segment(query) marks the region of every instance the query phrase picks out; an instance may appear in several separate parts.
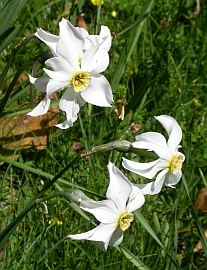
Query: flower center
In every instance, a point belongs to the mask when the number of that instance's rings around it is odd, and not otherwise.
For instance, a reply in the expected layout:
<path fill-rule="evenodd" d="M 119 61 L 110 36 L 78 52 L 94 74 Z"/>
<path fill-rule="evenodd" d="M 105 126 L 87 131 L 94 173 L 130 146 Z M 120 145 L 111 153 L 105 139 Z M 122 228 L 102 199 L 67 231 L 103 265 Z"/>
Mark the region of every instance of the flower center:
<path fill-rule="evenodd" d="M 182 169 L 183 157 L 182 155 L 176 155 L 178 156 L 174 156 L 172 159 L 170 163 L 170 170 L 172 174 L 175 174 Z"/>
<path fill-rule="evenodd" d="M 126 213 L 121 214 L 119 218 L 118 217 L 117 227 L 119 227 L 122 231 L 126 231 L 130 226 L 130 224 L 134 219 L 134 215 L 132 213 L 128 213 L 124 212 Z"/>
<path fill-rule="evenodd" d="M 81 71 L 77 71 L 79 72 L 75 72 L 72 77 L 71 82 L 75 91 L 77 92 L 81 92 L 85 90 L 88 86 L 90 84 L 91 78 L 89 73 L 87 72 Z"/>

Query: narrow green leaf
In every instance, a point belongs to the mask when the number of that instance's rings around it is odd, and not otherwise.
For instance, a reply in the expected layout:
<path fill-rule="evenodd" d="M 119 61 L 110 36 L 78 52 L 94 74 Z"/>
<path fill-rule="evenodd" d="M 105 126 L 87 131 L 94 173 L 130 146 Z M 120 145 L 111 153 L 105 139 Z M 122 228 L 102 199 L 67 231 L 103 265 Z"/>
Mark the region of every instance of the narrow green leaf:
<path fill-rule="evenodd" d="M 121 246 L 117 247 L 118 250 L 123 253 L 126 258 L 140 270 L 149 270 L 149 268 L 141 261 L 131 252 L 125 247 L 123 245 L 119 245 Z"/>
<path fill-rule="evenodd" d="M 18 27 L 15 27 L 14 31 L 8 35 L 6 39 L 0 46 L 0 53 L 11 43 L 14 38 L 19 32 L 21 28 L 21 26 L 16 26 Z"/>
<path fill-rule="evenodd" d="M 1 34 L 6 31 L 11 23 L 23 7 L 26 3 L 29 0 L 24 0 L 20 1 L 18 0 L 14 0 L 12 1 L 8 1 L 8 3 L 5 7 L 1 12 L 0 17 L 1 18 L 0 33 Z"/>
<path fill-rule="evenodd" d="M 167 251 L 161 242 L 158 238 L 157 236 L 148 223 L 139 210 L 138 210 L 134 212 L 134 214 L 137 219 L 148 232 L 159 245 L 166 253 L 167 255 L 173 263 L 177 270 L 178 269 L 182 269 L 179 266 L 173 259 Z"/>

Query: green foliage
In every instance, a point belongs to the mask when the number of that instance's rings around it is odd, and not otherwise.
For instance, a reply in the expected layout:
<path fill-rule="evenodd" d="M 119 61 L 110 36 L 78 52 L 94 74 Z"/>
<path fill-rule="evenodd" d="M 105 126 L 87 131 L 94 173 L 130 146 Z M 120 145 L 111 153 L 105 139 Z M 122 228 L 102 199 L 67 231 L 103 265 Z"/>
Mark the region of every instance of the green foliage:
<path fill-rule="evenodd" d="M 4 244 L 8 244 L 0 261 L 2 269 L 116 269 L 187 269 L 206 269 L 207 265 L 205 258 L 206 248 L 203 232 L 207 228 L 206 213 L 197 217 L 194 213 L 192 203 L 197 197 L 198 190 L 206 186 L 207 168 L 207 113 L 206 109 L 207 63 L 206 53 L 207 49 L 207 7 L 205 1 L 200 1 L 200 9 L 196 15 L 196 1 L 159 0 L 155 1 L 128 1 L 124 0 L 106 1 L 101 9 L 87 1 L 12 0 L 0 5 L 0 47 L 1 57 L 0 68 L 1 72 L 0 81 L 4 85 L 0 100 L 1 117 L 16 115 L 30 111 L 30 107 L 17 110 L 17 106 L 29 100 L 29 85 L 28 80 L 11 87 L 10 81 L 15 75 L 32 73 L 27 64 L 31 60 L 36 62 L 42 52 L 49 52 L 48 48 L 37 39 L 29 40 L 16 49 L 23 37 L 32 35 L 38 27 L 58 35 L 58 23 L 62 17 L 69 19 L 75 24 L 77 13 L 82 14 L 91 34 L 97 31 L 101 24 L 109 26 L 114 38 L 110 54 L 110 64 L 105 74 L 113 88 L 115 102 L 111 108 L 92 107 L 86 104 L 74 126 L 67 130 L 57 130 L 46 150 L 37 153 L 32 149 L 19 152 L 19 161 L 13 161 L 1 156 L 0 187 L 0 224 L 4 230 L 41 190 L 79 154 L 89 150 L 94 146 L 117 140 L 127 140 L 133 142 L 135 136 L 141 132 L 152 131 L 164 132 L 160 125 L 152 118 L 157 115 L 166 114 L 173 116 L 181 126 L 183 131 L 182 150 L 186 157 L 183 169 L 184 179 L 174 189 L 164 188 L 161 193 L 155 196 L 146 196 L 146 202 L 129 229 L 125 233 L 122 245 L 116 249 L 111 247 L 104 253 L 86 241 L 72 241 L 66 237 L 70 233 L 84 232 L 94 227 L 93 217 L 84 213 L 75 205 L 58 196 L 47 202 L 49 213 L 44 215 L 44 206 L 40 203 L 24 217 Z M 47 190 L 45 196 L 72 187 L 81 188 L 90 197 L 97 200 L 104 199 L 109 177 L 106 165 L 109 161 L 113 162 L 135 183 L 143 183 L 147 180 L 125 170 L 121 167 L 122 156 L 135 160 L 149 161 L 132 153 L 123 154 L 115 150 L 91 155 L 89 158 L 83 158 L 58 177 L 58 181 Z M 118 119 L 115 111 L 122 101 L 125 107 L 125 116 L 123 120 Z M 200 238 L 205 248 L 194 254 L 193 250 Z M 80 150 L 76 152 L 71 149 L 74 142 L 80 142 Z M 141 126 L 141 131 L 133 129 L 134 123 Z M 38 76 L 42 76 L 41 68 L 45 65 L 41 64 Z M 112 11 L 116 11 L 117 15 L 113 18 Z"/>

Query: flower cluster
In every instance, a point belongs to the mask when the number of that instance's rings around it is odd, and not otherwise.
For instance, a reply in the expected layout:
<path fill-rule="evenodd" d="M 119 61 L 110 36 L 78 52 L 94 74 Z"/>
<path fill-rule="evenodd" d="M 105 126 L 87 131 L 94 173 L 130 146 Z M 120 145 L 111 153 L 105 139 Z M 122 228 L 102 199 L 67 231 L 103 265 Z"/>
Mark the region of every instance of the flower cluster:
<path fill-rule="evenodd" d="M 136 140 L 128 148 L 143 149 L 154 152 L 158 158 L 154 161 L 147 163 L 136 162 L 123 158 L 122 166 L 126 169 L 146 178 L 151 179 L 156 176 L 156 180 L 145 184 L 132 184 L 114 164 L 109 163 L 108 168 L 110 177 L 110 181 L 106 194 L 107 199 L 102 201 L 95 201 L 90 199 L 81 190 L 65 191 L 63 194 L 64 197 L 78 203 L 82 209 L 92 214 L 100 223 L 97 227 L 87 232 L 79 234 L 70 234 L 67 238 L 79 240 L 84 239 L 91 241 L 102 250 L 106 251 L 109 246 L 117 246 L 123 241 L 123 232 L 127 230 L 134 218 L 132 212 L 138 209 L 144 204 L 145 200 L 144 195 L 153 195 L 159 193 L 164 185 L 169 187 L 173 187 L 180 181 L 182 173 L 182 165 L 185 159 L 184 155 L 178 151 L 182 137 L 182 132 L 181 128 L 174 118 L 166 115 L 161 115 L 154 118 L 160 122 L 166 131 L 169 137 L 167 141 L 162 134 L 155 132 L 147 132 L 136 136 Z M 89 35 L 87 31 L 82 28 L 75 27 L 68 21 L 63 18 L 59 25 L 60 29 L 58 37 L 39 29 L 35 35 L 49 47 L 53 56 L 44 63 L 51 69 L 43 68 L 47 76 L 43 78 L 34 78 L 30 75 L 30 82 L 40 91 L 46 93 L 45 97 L 40 103 L 29 115 L 34 116 L 38 116 L 46 113 L 50 105 L 51 95 L 55 92 L 64 91 L 59 103 L 59 108 L 66 113 L 66 120 L 62 123 L 58 124 L 57 127 L 64 129 L 71 127 L 76 120 L 80 108 L 84 103 L 88 102 L 97 106 L 110 107 L 113 100 L 111 86 L 105 77 L 99 74 L 107 69 L 109 62 L 109 57 L 108 52 L 111 46 L 111 36 L 110 31 L 107 26 L 102 26 L 99 35 Z"/>
<path fill-rule="evenodd" d="M 123 167 L 142 176 L 151 179 L 158 173 L 155 181 L 145 184 L 132 184 L 113 163 L 109 163 L 108 168 L 110 176 L 110 182 L 106 194 L 107 200 L 96 202 L 81 194 L 75 201 L 80 203 L 80 208 L 94 215 L 97 220 L 102 223 L 95 228 L 84 233 L 68 236 L 69 238 L 79 240 L 83 239 L 91 241 L 102 250 L 106 251 L 108 246 L 115 246 L 121 244 L 123 237 L 123 232 L 129 228 L 130 224 L 133 220 L 133 216 L 132 212 L 140 208 L 145 203 L 144 195 L 148 194 L 153 195 L 159 193 L 163 185 L 170 187 L 172 187 L 179 182 L 182 174 L 181 169 L 185 156 L 177 150 L 181 147 L 179 144 L 182 138 L 182 130 L 174 118 L 166 115 L 162 115 L 154 118 L 161 123 L 167 132 L 169 137 L 167 141 L 162 134 L 155 132 L 149 132 L 136 136 L 136 141 L 132 145 L 133 148 L 144 149 L 155 152 L 159 158 L 153 162 L 145 163 L 134 162 L 123 158 Z"/>
<path fill-rule="evenodd" d="M 104 76 L 99 73 L 105 71 L 109 63 L 109 57 L 108 52 L 111 45 L 111 36 L 110 31 L 107 26 L 102 26 L 99 35 L 89 35 L 87 31 L 82 28 L 75 27 L 68 21 L 64 19 L 58 24 L 60 25 L 59 36 L 55 36 L 40 29 L 39 28 L 35 35 L 49 47 L 53 55 L 53 57 L 47 60 L 45 63 L 50 69 L 43 68 L 47 76 L 43 78 L 35 78 L 29 76 L 31 84 L 32 82 L 39 91 L 47 93 L 45 97 L 35 109 L 27 115 L 34 116 L 44 115 L 47 112 L 50 105 L 51 97 L 52 93 L 57 92 L 64 91 L 59 103 L 59 108 L 66 113 L 66 120 L 62 123 L 56 126 L 62 129 L 66 129 L 72 126 L 77 119 L 77 114 L 86 101 L 87 102 L 97 106 L 110 107 L 113 100 L 112 92 L 110 84 Z"/>

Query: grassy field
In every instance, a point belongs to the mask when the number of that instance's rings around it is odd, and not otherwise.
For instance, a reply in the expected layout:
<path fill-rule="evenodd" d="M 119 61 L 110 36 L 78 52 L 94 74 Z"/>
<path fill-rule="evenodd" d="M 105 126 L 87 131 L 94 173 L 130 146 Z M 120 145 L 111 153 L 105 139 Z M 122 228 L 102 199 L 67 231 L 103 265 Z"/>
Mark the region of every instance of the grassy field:
<path fill-rule="evenodd" d="M 1 243 L 0 268 L 5 270 L 52 269 L 108 269 L 153 269 L 160 270 L 187 269 L 206 269 L 207 242 L 204 233 L 207 229 L 206 211 L 195 211 L 193 205 L 201 189 L 207 187 L 207 94 L 207 4 L 203 1 L 188 0 L 184 1 L 173 0 L 143 1 L 109 0 L 98 6 L 87 0 L 72 1 L 66 0 L 48 1 L 12 0 L 0 2 L 0 50 L 1 54 L 0 69 L 2 73 L 0 77 L 0 153 L 0 224 L 3 232 L 0 236 Z M 111 109 L 93 106 L 87 103 L 81 109 L 78 119 L 71 128 L 65 130 L 46 128 L 43 137 L 37 139 L 40 145 L 46 144 L 45 149 L 37 151 L 33 144 L 27 150 L 22 141 L 28 134 L 20 127 L 20 133 L 11 139 L 17 142 L 6 149 L 8 127 L 7 120 L 15 116 L 20 119 L 29 111 L 30 92 L 28 76 L 32 70 L 31 60 L 37 62 L 40 53 L 45 52 L 50 53 L 46 45 L 34 38 L 19 45 L 22 39 L 36 32 L 38 27 L 57 35 L 59 30 L 58 24 L 63 17 L 75 25 L 78 13 L 84 19 L 90 34 L 99 33 L 100 25 L 108 25 L 113 37 L 112 45 L 109 52 L 110 62 L 108 69 L 104 73 L 112 87 L 114 99 Z M 109 179 L 107 164 L 111 161 L 134 183 L 146 182 L 146 179 L 124 169 L 121 164 L 123 156 L 134 161 L 148 162 L 149 158 L 130 153 L 124 153 L 114 150 L 98 153 L 73 161 L 76 157 L 89 151 L 95 146 L 119 140 L 135 141 L 135 136 L 143 132 L 154 131 L 167 135 L 153 116 L 164 114 L 174 117 L 183 130 L 182 151 L 186 158 L 182 168 L 183 176 L 175 189 L 165 188 L 157 195 L 145 197 L 146 202 L 140 210 L 136 212 L 134 221 L 124 235 L 124 240 L 118 248 L 110 247 L 105 253 L 86 240 L 76 241 L 66 238 L 67 234 L 85 232 L 98 224 L 93 216 L 80 210 L 78 206 L 58 196 L 47 201 L 48 214 L 43 204 L 35 205 L 34 196 L 44 197 L 72 187 L 81 189 L 94 200 L 101 200 L 105 197 Z M 26 208 L 29 212 L 16 223 L 11 223 Z M 125 107 L 125 116 L 122 121 L 118 117 L 122 103 Z M 38 70 L 38 78 L 43 75 L 44 62 L 42 58 Z M 194 253 L 195 247 L 200 240 L 203 244 L 203 248 Z M 59 114 L 59 123 L 66 119 L 62 110 Z M 37 135 L 32 127 L 32 141 Z M 35 90 L 34 94 L 35 98 L 39 96 L 39 91 Z M 53 106 L 57 105 L 58 101 L 53 101 Z M 20 75 L 21 81 L 15 81 Z M 74 149 L 74 142 L 78 147 Z M 3 230 L 7 228 L 7 235 Z M 57 93 L 59 99 L 61 94 Z"/>

